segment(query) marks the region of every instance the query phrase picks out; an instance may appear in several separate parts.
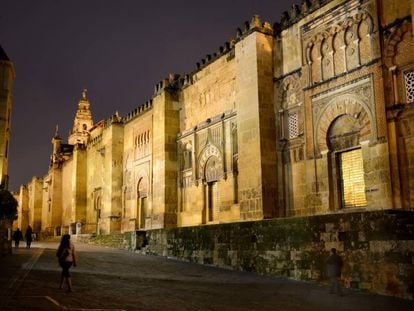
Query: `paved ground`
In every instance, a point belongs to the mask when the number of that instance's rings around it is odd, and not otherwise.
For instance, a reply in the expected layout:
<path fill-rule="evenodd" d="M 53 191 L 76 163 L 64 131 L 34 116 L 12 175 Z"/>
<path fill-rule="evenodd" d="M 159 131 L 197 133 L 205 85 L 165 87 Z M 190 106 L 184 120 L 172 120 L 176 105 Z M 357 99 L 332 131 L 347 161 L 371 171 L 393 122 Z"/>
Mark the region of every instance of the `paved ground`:
<path fill-rule="evenodd" d="M 330 295 L 327 288 L 307 283 L 261 276 L 251 273 L 239 272 L 165 259 L 160 257 L 144 256 L 129 252 L 80 244 L 76 244 L 78 256 L 78 267 L 72 269 L 74 292 L 68 293 L 58 289 L 60 271 L 55 257 L 56 243 L 35 243 L 33 248 L 29 250 L 22 248 L 14 251 L 13 255 L 0 258 L 0 310 L 221 310 L 396 310 L 414 310 L 414 302 L 400 299 L 376 295 L 370 295 L 352 291 L 345 291 L 345 296 Z"/>

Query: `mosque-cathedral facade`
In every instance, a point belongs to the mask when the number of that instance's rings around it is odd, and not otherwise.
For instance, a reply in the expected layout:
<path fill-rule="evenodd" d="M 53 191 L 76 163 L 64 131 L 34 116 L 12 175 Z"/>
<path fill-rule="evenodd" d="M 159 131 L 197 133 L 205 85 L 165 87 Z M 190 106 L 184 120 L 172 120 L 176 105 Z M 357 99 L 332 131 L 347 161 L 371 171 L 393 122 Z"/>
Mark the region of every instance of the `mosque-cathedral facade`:
<path fill-rule="evenodd" d="M 391 209 L 408 210 L 414 208 L 414 34 L 412 24 L 414 1 L 390 0 L 304 1 L 282 15 L 280 22 L 272 25 L 255 16 L 238 30 L 236 38 L 226 43 L 215 53 L 204 58 L 193 72 L 183 76 L 173 75 L 155 85 L 154 94 L 151 100 L 122 117 L 117 114 L 94 124 L 92 116 L 93 102 L 84 91 L 78 104 L 72 130 L 65 144 L 57 131 L 52 140 L 53 149 L 47 174 L 42 177 L 35 177 L 17 193 L 19 204 L 19 218 L 15 225 L 21 228 L 31 224 L 35 231 L 58 235 L 64 232 L 74 233 L 107 234 L 153 229 L 227 223 L 265 219 Z"/>

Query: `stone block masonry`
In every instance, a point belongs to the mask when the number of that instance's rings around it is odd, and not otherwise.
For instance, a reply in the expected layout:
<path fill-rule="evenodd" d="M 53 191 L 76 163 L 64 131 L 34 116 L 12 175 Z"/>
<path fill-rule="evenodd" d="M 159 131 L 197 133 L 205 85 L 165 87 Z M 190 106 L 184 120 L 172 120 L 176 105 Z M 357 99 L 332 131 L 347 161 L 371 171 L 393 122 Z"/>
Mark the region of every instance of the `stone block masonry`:
<path fill-rule="evenodd" d="M 414 285 L 414 212 L 384 210 L 380 211 L 344 213 L 306 217 L 291 218 L 191 227 L 160 229 L 147 231 L 148 244 L 142 251 L 148 254 L 167 256 L 187 261 L 246 271 L 253 271 L 258 273 L 324 283 L 327 279 L 325 271 L 325 263 L 331 248 L 335 247 L 344 261 L 342 280 L 345 287 L 409 299 L 413 299 Z"/>

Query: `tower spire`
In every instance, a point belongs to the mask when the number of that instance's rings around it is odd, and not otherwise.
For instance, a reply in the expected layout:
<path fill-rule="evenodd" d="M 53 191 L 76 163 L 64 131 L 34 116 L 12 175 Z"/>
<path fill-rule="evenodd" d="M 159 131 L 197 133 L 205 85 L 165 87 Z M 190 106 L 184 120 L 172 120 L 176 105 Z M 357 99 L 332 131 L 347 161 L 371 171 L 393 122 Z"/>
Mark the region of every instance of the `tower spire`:
<path fill-rule="evenodd" d="M 55 135 L 54 133 L 54 138 L 60 138 L 59 132 L 59 128 L 58 124 L 56 124 Z"/>
<path fill-rule="evenodd" d="M 87 100 L 87 90 L 85 87 L 82 92 L 82 98 L 83 100 Z"/>
<path fill-rule="evenodd" d="M 92 128 L 93 124 L 92 116 L 90 108 L 90 103 L 87 97 L 87 90 L 88 89 L 84 88 L 81 93 L 81 98 L 78 103 L 78 106 L 74 120 L 73 127 L 68 139 L 68 143 L 73 145 L 78 144 L 87 144 L 89 137 L 89 130 Z"/>

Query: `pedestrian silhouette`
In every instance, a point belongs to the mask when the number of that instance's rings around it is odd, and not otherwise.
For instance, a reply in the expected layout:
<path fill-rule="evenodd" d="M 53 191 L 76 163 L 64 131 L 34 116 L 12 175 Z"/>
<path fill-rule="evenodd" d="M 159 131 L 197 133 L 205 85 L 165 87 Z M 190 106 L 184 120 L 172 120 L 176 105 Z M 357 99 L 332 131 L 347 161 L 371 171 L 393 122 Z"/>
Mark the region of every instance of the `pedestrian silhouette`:
<path fill-rule="evenodd" d="M 331 249 L 331 254 L 327 260 L 326 262 L 327 274 L 327 275 L 330 279 L 330 285 L 331 283 L 330 292 L 331 294 L 335 293 L 342 296 L 342 292 L 340 284 L 341 270 L 342 270 L 343 262 L 341 258 L 337 253 L 337 250 L 334 248 Z"/>
<path fill-rule="evenodd" d="M 19 243 L 20 241 L 23 237 L 22 233 L 18 227 L 17 229 L 13 234 L 13 239 L 15 243 L 15 248 L 18 248 L 19 247 Z"/>
<path fill-rule="evenodd" d="M 64 284 L 66 284 L 68 293 L 72 291 L 72 287 L 71 278 L 69 271 L 72 265 L 76 268 L 76 257 L 74 244 L 70 242 L 70 235 L 65 233 L 62 237 L 61 241 L 56 254 L 58 258 L 58 262 L 62 269 L 61 279 L 59 288 L 62 289 L 64 288 Z"/>
<path fill-rule="evenodd" d="M 32 233 L 33 233 L 32 229 L 30 225 L 28 225 L 28 226 L 25 233 L 26 244 L 26 248 L 30 248 L 31 247 L 32 239 Z"/>

